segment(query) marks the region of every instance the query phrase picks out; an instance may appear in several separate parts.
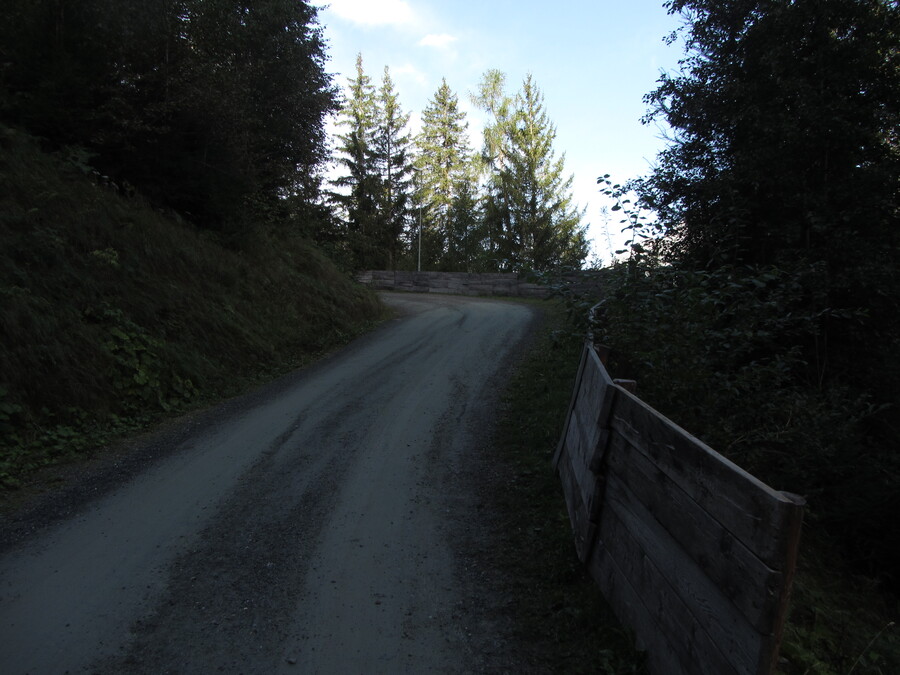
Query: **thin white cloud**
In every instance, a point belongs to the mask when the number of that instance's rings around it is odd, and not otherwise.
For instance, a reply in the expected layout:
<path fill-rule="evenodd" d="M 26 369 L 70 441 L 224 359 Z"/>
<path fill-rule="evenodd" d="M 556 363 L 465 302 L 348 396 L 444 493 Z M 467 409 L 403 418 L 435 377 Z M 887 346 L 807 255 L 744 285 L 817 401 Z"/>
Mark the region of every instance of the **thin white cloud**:
<path fill-rule="evenodd" d="M 414 19 L 414 13 L 409 3 L 404 0 L 330 0 L 328 9 L 338 16 L 354 23 L 370 26 L 385 25 L 402 25 L 412 23 Z"/>
<path fill-rule="evenodd" d="M 419 41 L 419 46 L 425 46 L 434 47 L 440 49 L 446 49 L 459 38 L 452 35 L 446 34 L 428 34 Z"/>

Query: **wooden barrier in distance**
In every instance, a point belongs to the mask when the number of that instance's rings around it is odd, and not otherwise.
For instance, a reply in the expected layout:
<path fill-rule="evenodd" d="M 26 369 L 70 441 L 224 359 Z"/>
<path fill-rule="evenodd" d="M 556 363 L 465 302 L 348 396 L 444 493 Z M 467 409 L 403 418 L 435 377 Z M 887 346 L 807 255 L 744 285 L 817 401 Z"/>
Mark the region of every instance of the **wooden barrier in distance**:
<path fill-rule="evenodd" d="M 553 291 L 546 285 L 529 281 L 529 276 L 512 273 L 474 273 L 425 271 L 421 272 L 384 270 L 369 270 L 358 273 L 356 280 L 375 289 L 424 293 L 439 293 L 460 295 L 541 298 L 551 297 Z M 567 272 L 560 277 L 569 288 L 577 292 L 589 292 L 597 293 L 602 281 L 602 274 L 596 271 Z"/>
<path fill-rule="evenodd" d="M 639 647 L 647 652 L 648 668 L 655 675 L 756 675 L 774 672 L 798 548 L 804 501 L 796 495 L 775 491 L 701 442 L 612 381 L 592 344 L 586 343 L 564 429 L 554 460 L 563 486 L 578 553 L 622 622 L 634 631 Z"/>
<path fill-rule="evenodd" d="M 459 295 L 494 296 L 544 298 L 550 296 L 550 290 L 545 286 L 530 282 L 514 273 L 464 273 L 427 271 L 421 272 L 382 270 L 363 271 L 357 275 L 357 280 L 376 289 L 424 293 L 439 293 Z"/>

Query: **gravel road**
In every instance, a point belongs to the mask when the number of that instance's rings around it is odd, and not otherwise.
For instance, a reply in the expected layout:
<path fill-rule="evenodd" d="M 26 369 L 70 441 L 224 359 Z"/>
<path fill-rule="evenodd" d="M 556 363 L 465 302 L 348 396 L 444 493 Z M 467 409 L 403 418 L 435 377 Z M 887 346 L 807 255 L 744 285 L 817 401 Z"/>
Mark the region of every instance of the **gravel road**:
<path fill-rule="evenodd" d="M 511 667 L 504 639 L 504 620 L 484 586 L 470 541 L 479 536 L 481 497 L 475 485 L 505 369 L 531 328 L 534 312 L 526 306 L 488 299 L 384 294 L 401 316 L 322 362 L 248 396 L 183 420 L 134 447 L 128 459 L 87 476 L 78 484 L 0 522 L 0 672 L 5 673 L 373 673 L 476 672 Z"/>

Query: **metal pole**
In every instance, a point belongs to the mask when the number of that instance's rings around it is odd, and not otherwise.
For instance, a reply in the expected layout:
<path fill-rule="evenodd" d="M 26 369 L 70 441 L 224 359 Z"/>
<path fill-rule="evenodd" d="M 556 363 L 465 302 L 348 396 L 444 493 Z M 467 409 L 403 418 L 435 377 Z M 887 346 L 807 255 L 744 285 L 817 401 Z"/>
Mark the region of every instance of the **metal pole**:
<path fill-rule="evenodd" d="M 418 262 L 417 271 L 421 272 L 421 257 L 422 235 L 422 216 L 421 205 L 419 205 L 419 231 L 418 254 Z"/>

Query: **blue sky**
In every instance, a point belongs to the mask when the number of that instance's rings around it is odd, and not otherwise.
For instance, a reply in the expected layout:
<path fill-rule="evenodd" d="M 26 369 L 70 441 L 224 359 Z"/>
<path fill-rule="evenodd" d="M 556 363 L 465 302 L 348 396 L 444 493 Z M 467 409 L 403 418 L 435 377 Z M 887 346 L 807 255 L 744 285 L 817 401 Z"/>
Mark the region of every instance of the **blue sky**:
<path fill-rule="evenodd" d="M 558 0 L 554 2 L 523 0 L 333 0 L 319 13 L 329 44 L 329 69 L 342 87 L 354 72 L 356 53 L 362 53 L 366 72 L 378 83 L 387 64 L 405 110 L 413 113 L 412 131 L 418 131 L 420 114 L 445 77 L 469 117 L 473 147 L 480 147 L 481 113 L 473 109 L 468 100 L 486 70 L 494 67 L 506 73 L 509 92 L 514 94 L 529 71 L 544 94 L 547 112 L 557 127 L 556 153 L 565 153 L 567 172 L 574 174 L 574 199 L 585 208 L 593 250 L 602 259 L 609 260 L 609 248 L 601 209 L 606 203 L 597 191 L 596 178 L 608 172 L 617 182 L 647 173 L 658 151 L 665 145 L 660 128 L 639 123 L 646 110 L 642 97 L 654 88 L 661 71 L 674 71 L 683 51 L 679 43 L 667 47 L 662 39 L 682 23 L 678 17 L 668 15 L 660 0 Z M 613 217 L 608 227 L 614 249 L 620 246 L 618 218 Z"/>

